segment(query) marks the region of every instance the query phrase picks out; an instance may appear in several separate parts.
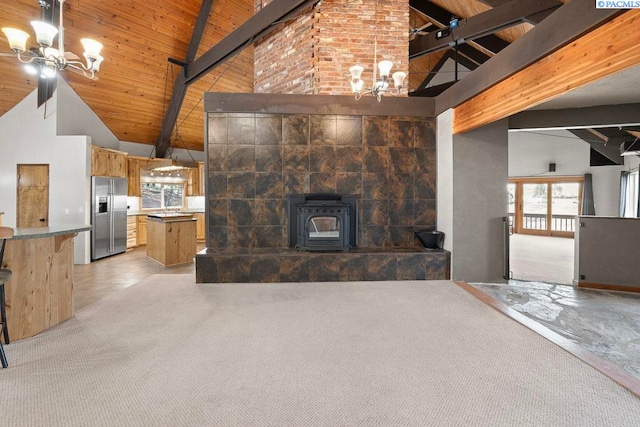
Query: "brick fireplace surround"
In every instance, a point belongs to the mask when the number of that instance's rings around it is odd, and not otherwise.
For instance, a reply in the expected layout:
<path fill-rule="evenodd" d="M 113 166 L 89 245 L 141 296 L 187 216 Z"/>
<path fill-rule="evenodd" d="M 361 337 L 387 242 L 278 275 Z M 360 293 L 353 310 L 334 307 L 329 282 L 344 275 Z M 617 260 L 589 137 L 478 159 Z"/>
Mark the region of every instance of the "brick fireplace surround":
<path fill-rule="evenodd" d="M 432 99 L 386 97 L 379 104 L 372 98 L 364 98 L 357 102 L 350 96 L 206 93 L 207 131 L 205 149 L 207 157 L 207 248 L 196 256 L 196 279 L 197 283 L 216 282 L 244 282 L 441 279 L 449 278 L 450 255 L 446 250 L 425 250 L 413 233 L 417 229 L 435 229 L 436 164 L 434 107 Z M 287 247 L 286 195 L 306 193 L 335 193 L 356 195 L 358 199 L 358 248 L 345 252 L 301 252 Z"/>

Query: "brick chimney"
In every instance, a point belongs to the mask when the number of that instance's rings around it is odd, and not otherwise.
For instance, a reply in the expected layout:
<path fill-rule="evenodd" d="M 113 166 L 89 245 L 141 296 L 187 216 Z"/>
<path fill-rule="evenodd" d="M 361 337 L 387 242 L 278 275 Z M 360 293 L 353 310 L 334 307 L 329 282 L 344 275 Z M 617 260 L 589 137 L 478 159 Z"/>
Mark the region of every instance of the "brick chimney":
<path fill-rule="evenodd" d="M 349 1 L 343 0 L 321 0 L 313 9 L 287 24 L 279 31 L 254 46 L 254 93 L 345 95 L 351 93 L 349 68 L 357 63 L 365 68 L 362 76 L 366 87 L 372 86 L 375 46 L 377 38 L 377 61 L 390 60 L 395 64 L 390 72 L 401 71 L 408 73 L 409 17 L 409 0 L 376 0 L 361 0 Z M 256 12 L 268 3 L 257 0 L 255 4 Z M 401 95 L 406 96 L 406 87 Z"/>

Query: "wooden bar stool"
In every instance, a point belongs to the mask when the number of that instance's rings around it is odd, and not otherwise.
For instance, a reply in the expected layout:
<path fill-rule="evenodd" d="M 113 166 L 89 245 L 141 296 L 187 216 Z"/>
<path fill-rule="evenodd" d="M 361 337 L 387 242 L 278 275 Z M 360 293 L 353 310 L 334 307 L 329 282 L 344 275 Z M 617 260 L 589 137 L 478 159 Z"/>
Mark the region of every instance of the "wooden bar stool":
<path fill-rule="evenodd" d="M 0 238 L 1 242 L 0 247 L 0 325 L 5 345 L 10 343 L 7 325 L 5 290 L 5 283 L 9 281 L 12 275 L 12 271 L 9 269 L 1 268 L 2 266 L 3 259 L 6 242 L 6 240 L 12 238 L 14 233 L 12 228 L 7 227 L 0 227 Z M 8 364 L 2 343 L 0 341 L 0 362 L 3 368 L 7 368 Z"/>

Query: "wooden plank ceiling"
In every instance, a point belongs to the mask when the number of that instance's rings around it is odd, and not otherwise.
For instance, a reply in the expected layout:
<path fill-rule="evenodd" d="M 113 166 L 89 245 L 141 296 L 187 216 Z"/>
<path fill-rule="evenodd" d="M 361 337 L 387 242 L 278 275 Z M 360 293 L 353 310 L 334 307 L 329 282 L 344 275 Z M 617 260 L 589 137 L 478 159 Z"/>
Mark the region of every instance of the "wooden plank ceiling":
<path fill-rule="evenodd" d="M 155 145 L 176 74 L 183 68 L 168 62 L 168 58 L 183 59 L 200 9 L 201 0 L 176 0 L 157 2 L 124 0 L 108 1 L 66 0 L 65 5 L 65 49 L 82 56 L 81 37 L 95 38 L 104 44 L 102 64 L 98 82 L 64 71 L 63 77 L 120 140 Z M 253 92 L 253 50 L 250 46 L 244 51 L 192 85 L 188 91 L 177 122 L 181 139 L 189 149 L 203 150 L 203 127 L 202 96 L 205 91 L 236 92 Z M 249 0 L 223 0 L 214 1 L 197 55 L 209 49 L 253 15 L 253 2 Z M 0 115 L 5 113 L 37 87 L 37 79 L 24 73 L 20 64 L 13 58 L 1 57 L 0 62 L 0 91 L 4 94 L 0 99 Z M 40 11 L 37 0 L 11 0 L 0 3 L 0 27 L 10 26 L 22 29 L 34 36 L 28 21 L 39 18 Z M 9 48 L 5 40 L 0 40 L 0 52 L 8 52 Z M 176 146 L 183 147 L 178 141 Z"/>
<path fill-rule="evenodd" d="M 184 60 L 202 0 L 170 0 L 159 2 L 135 0 L 116 0 L 112 1 L 66 0 L 65 5 L 65 49 L 81 56 L 80 38 L 85 37 L 95 38 L 104 44 L 103 55 L 105 59 L 96 82 L 69 72 L 63 72 L 63 77 L 120 140 L 155 145 L 175 79 L 182 67 L 168 62 L 168 58 Z M 253 47 L 249 46 L 240 53 L 217 67 L 189 87 L 177 120 L 178 133 L 173 136 L 172 146 L 203 151 L 203 92 L 253 92 Z M 508 1 L 504 0 L 483 1 L 477 0 L 411 0 L 410 22 L 406 24 L 413 38 L 446 27 L 441 16 L 454 15 L 462 19 L 472 17 Z M 196 58 L 214 46 L 253 15 L 253 0 L 214 0 Z M 4 114 L 37 87 L 37 79 L 27 75 L 16 59 L 0 56 L 0 115 Z M 40 11 L 37 0 L 11 0 L 0 3 L 0 27 L 17 27 L 33 34 L 28 21 L 39 19 Z M 409 90 L 418 89 L 450 49 L 416 57 L 410 61 Z M 517 39 L 533 26 L 525 23 L 496 32 L 494 36 L 507 43 Z M 460 51 L 461 59 L 467 61 L 478 53 L 489 59 L 494 53 L 480 43 L 468 42 L 466 55 Z M 441 18 L 420 12 L 424 5 L 439 8 Z M 0 33 L 0 52 L 10 52 L 4 36 Z"/>

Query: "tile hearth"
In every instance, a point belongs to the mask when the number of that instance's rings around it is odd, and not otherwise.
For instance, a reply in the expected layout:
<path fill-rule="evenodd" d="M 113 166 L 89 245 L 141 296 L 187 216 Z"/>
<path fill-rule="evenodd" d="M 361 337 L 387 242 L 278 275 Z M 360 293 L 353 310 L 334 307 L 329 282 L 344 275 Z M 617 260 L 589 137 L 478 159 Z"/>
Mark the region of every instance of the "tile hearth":
<path fill-rule="evenodd" d="M 204 250 L 196 254 L 196 283 L 225 283 L 268 282 L 353 281 L 408 280 L 443 280 L 449 278 L 450 253 L 443 250 L 432 250 L 412 248 L 357 248 L 344 252 L 308 252 L 285 248 L 275 249 L 258 249 Z"/>

